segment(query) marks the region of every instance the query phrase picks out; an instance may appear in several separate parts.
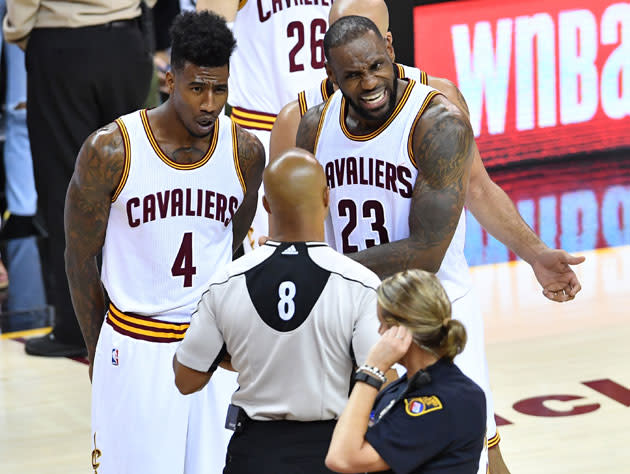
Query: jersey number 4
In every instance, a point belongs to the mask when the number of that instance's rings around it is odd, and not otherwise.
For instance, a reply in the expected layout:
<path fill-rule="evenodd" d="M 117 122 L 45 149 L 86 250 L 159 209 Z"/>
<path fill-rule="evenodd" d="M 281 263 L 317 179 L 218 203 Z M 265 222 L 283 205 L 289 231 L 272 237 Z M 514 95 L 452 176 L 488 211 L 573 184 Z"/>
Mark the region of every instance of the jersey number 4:
<path fill-rule="evenodd" d="M 319 18 L 312 21 L 310 27 L 310 35 L 311 67 L 314 69 L 320 69 L 324 67 L 325 61 L 323 43 L 323 38 L 326 32 L 326 20 Z M 297 37 L 297 41 L 289 53 L 289 72 L 295 72 L 304 71 L 304 64 L 298 63 L 296 57 L 305 44 L 305 25 L 299 21 L 291 21 L 287 27 L 287 38 Z"/>
<path fill-rule="evenodd" d="M 196 268 L 193 264 L 192 232 L 186 232 L 184 235 L 178 252 L 171 269 L 172 274 L 174 277 L 183 276 L 184 280 L 183 287 L 192 287 L 193 274 L 194 276 L 196 273 Z"/>
<path fill-rule="evenodd" d="M 369 248 L 376 245 L 388 243 L 390 241 L 387 229 L 385 226 L 385 214 L 382 204 L 376 200 L 365 200 L 361 206 L 361 217 L 365 220 L 370 220 L 371 229 L 378 234 L 378 241 L 374 239 L 365 239 L 365 247 Z M 354 200 L 346 199 L 341 199 L 338 204 L 339 217 L 348 217 L 348 222 L 341 232 L 342 242 L 342 249 L 344 254 L 358 252 L 360 248 L 356 245 L 350 244 L 350 234 L 356 229 L 359 215 L 357 205 Z"/>

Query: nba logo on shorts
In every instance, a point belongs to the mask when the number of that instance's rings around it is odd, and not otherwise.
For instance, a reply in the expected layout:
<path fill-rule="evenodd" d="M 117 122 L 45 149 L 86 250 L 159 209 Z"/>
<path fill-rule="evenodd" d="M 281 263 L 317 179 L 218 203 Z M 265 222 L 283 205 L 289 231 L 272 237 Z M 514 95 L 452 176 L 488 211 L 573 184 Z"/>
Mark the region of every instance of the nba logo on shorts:
<path fill-rule="evenodd" d="M 119 365 L 119 361 L 118 357 L 119 353 L 118 349 L 114 348 L 113 350 L 112 348 L 112 365 L 117 366 Z"/>

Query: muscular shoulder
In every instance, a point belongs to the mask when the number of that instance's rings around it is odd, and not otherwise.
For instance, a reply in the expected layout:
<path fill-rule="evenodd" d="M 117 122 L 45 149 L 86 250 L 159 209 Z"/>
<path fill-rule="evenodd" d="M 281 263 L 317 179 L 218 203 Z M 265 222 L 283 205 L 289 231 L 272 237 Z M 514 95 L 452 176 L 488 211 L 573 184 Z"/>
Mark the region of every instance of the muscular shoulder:
<path fill-rule="evenodd" d="M 118 185 L 126 161 L 126 145 L 119 127 L 113 122 L 92 133 L 84 142 L 78 156 L 75 171 L 75 179 L 79 180 L 81 184 L 89 184 L 109 189 Z"/>
<path fill-rule="evenodd" d="M 465 100 L 461 92 L 455 84 L 455 83 L 445 78 L 441 78 L 430 76 L 428 76 L 428 85 L 440 91 L 468 117 L 469 117 L 469 110 Z"/>
<path fill-rule="evenodd" d="M 305 149 L 313 154 L 316 140 L 318 127 L 325 106 L 325 102 L 309 109 L 302 118 L 299 126 L 296 141 L 296 145 L 301 148 Z"/>
<path fill-rule="evenodd" d="M 265 166 L 265 151 L 263 146 L 259 139 L 253 134 L 247 131 L 238 125 L 236 125 L 236 133 L 237 137 L 239 165 L 244 177 L 245 181 L 254 180 L 262 180 L 262 172 Z"/>
<path fill-rule="evenodd" d="M 423 178 L 430 184 L 440 185 L 444 177 L 449 176 L 459 175 L 468 164 L 470 164 L 472 155 L 471 150 L 474 143 L 474 136 L 468 118 L 463 111 L 445 97 L 437 94 L 432 100 L 418 122 L 413 134 L 413 144 L 414 154 L 418 159 L 418 166 L 423 170 Z"/>

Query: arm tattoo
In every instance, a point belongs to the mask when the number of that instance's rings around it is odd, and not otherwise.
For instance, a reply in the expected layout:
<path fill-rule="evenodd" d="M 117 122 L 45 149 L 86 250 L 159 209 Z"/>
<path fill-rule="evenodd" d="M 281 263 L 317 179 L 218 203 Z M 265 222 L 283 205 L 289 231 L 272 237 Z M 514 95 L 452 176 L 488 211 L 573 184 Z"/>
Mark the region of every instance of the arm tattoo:
<path fill-rule="evenodd" d="M 308 110 L 302 118 L 297 132 L 296 141 L 296 146 L 306 150 L 314 154 L 315 143 L 317 136 L 317 132 L 323 109 L 325 104 L 321 104 Z"/>
<path fill-rule="evenodd" d="M 238 153 L 239 163 L 240 167 L 246 187 L 246 193 L 243 200 L 232 221 L 233 229 L 233 252 L 239 247 L 247 235 L 254 217 L 258 203 L 258 193 L 262 180 L 262 175 L 265 165 L 265 151 L 263 146 L 260 142 L 257 137 L 237 126 Z"/>
<path fill-rule="evenodd" d="M 66 269 L 74 310 L 80 325 L 90 358 L 93 358 L 105 311 L 105 299 L 96 260 L 104 241 L 113 192 L 120 181 L 124 164 L 124 150 L 122 137 L 115 123 L 111 124 L 90 135 L 79 152 L 74 173 L 71 179 L 66 198 L 64 217 L 66 244 L 65 257 Z"/>
<path fill-rule="evenodd" d="M 419 165 L 419 172 L 414 188 L 409 218 L 410 236 L 406 239 L 370 248 L 352 255 L 352 257 L 370 268 L 382 277 L 410 268 L 420 268 L 434 272 L 438 270 L 458 224 L 465 198 L 473 154 L 474 137 L 467 119 L 461 112 L 439 95 L 433 100 L 417 125 L 413 138 L 414 153 Z"/>

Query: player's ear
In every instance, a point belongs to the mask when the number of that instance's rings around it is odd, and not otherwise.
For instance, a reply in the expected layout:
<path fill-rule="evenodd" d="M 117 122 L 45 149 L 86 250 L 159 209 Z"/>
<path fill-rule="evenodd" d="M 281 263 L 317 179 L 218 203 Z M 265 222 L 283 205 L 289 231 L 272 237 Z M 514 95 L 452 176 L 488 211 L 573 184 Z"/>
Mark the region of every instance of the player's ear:
<path fill-rule="evenodd" d="M 384 38 L 386 43 L 386 49 L 389 56 L 393 63 L 394 61 L 395 63 L 395 52 L 393 46 L 393 38 L 392 33 L 388 31 L 385 36 Z"/>
<path fill-rule="evenodd" d="M 174 91 L 175 83 L 174 75 L 171 69 L 165 73 L 165 79 L 167 87 L 168 87 L 169 95 L 172 96 Z"/>
<path fill-rule="evenodd" d="M 325 65 L 325 67 L 328 78 L 334 85 L 338 87 L 334 73 L 334 72 L 332 68 L 326 60 Z"/>
<path fill-rule="evenodd" d="M 326 187 L 324 190 L 323 199 L 323 203 L 326 210 L 328 210 L 330 202 L 330 191 L 329 187 Z"/>
<path fill-rule="evenodd" d="M 266 211 L 268 214 L 272 214 L 270 207 L 265 195 L 263 195 L 262 200 L 263 206 Z"/>

